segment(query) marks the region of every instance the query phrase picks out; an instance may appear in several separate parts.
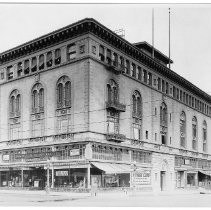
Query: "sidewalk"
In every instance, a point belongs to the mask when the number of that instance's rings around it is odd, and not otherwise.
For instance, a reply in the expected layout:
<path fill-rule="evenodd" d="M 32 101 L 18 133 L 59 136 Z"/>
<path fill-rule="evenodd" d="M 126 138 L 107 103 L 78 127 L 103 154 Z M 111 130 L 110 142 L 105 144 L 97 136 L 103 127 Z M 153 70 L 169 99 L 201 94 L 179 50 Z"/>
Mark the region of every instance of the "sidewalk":
<path fill-rule="evenodd" d="M 90 196 L 90 193 L 81 193 L 65 192 L 56 192 L 50 191 L 48 195 L 45 190 L 34 191 L 26 190 L 0 190 L 0 194 L 14 194 L 31 195 L 35 195 L 52 196 L 64 196 L 81 197 L 86 197 Z"/>
<path fill-rule="evenodd" d="M 144 192 L 138 191 L 134 191 L 136 192 L 130 191 L 110 191 L 112 192 L 107 191 L 105 192 L 101 191 L 97 191 L 97 195 L 95 196 L 105 196 L 103 197 L 112 196 L 158 196 L 177 195 L 196 194 L 204 193 L 205 194 L 211 194 L 211 191 L 208 191 L 200 189 L 191 190 L 181 189 L 177 189 L 173 191 L 160 191 L 156 192 L 152 191 L 142 191 Z M 84 193 L 64 192 L 56 192 L 50 191 L 50 193 L 48 195 L 45 190 L 34 191 L 20 190 L 0 190 L 0 194 L 14 194 L 31 195 L 50 196 L 65 196 L 70 197 L 68 196 L 75 197 L 94 197 L 90 194 L 92 193 Z"/>

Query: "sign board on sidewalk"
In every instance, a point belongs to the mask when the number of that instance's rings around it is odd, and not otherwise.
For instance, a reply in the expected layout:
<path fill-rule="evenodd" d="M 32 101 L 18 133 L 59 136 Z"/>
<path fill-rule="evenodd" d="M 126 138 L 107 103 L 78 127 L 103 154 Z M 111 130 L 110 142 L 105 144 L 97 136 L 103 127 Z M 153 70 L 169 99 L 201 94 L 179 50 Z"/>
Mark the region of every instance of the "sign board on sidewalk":
<path fill-rule="evenodd" d="M 151 172 L 148 170 L 138 170 L 134 172 L 132 172 L 132 181 L 133 185 L 150 185 L 151 183 Z"/>

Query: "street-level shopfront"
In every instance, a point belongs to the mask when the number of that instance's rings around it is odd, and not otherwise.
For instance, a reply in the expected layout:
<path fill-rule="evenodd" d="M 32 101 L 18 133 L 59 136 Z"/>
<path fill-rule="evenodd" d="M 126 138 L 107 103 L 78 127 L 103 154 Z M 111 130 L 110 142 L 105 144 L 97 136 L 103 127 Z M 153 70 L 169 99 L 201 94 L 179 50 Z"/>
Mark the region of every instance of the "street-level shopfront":
<path fill-rule="evenodd" d="M 211 181 L 211 161 L 203 159 L 191 158 L 190 157 L 176 156 L 175 159 L 176 182 L 176 188 L 194 188 L 205 185 L 210 179 Z"/>
<path fill-rule="evenodd" d="M 130 150 L 127 148 L 121 148 L 112 146 L 97 144 L 93 144 L 91 148 L 91 157 L 88 161 L 85 157 L 86 144 L 69 144 L 66 145 L 38 147 L 4 151 L 2 154 L 2 163 L 0 166 L 0 187 L 27 187 L 40 189 L 44 189 L 47 185 L 47 181 L 49 180 L 49 186 L 53 188 L 88 188 L 92 187 L 103 188 L 126 187 L 130 187 L 134 185 L 146 186 L 151 184 L 151 177 L 150 168 L 146 169 L 141 167 L 140 164 L 151 164 L 151 153 L 146 151 L 136 150 Z M 134 169 L 134 163 L 137 164 Z"/>

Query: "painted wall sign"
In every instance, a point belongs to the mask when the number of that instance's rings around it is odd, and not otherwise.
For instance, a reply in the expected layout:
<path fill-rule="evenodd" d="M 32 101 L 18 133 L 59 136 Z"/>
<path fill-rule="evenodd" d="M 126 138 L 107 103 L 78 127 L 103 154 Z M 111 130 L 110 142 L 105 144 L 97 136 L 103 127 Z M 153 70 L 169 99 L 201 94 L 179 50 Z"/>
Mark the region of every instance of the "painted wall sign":
<path fill-rule="evenodd" d="M 9 154 L 5 154 L 7 155 L 3 155 L 2 158 L 3 161 L 9 161 L 10 157 Z"/>
<path fill-rule="evenodd" d="M 75 156 L 80 155 L 80 150 L 78 149 L 73 149 L 71 150 L 70 151 L 70 156 Z"/>
<path fill-rule="evenodd" d="M 150 185 L 151 183 L 151 172 L 148 170 L 139 170 L 141 171 L 137 170 L 139 171 L 132 172 L 132 181 L 133 185 Z"/>
<path fill-rule="evenodd" d="M 68 176 L 68 171 L 56 171 L 56 176 Z"/>

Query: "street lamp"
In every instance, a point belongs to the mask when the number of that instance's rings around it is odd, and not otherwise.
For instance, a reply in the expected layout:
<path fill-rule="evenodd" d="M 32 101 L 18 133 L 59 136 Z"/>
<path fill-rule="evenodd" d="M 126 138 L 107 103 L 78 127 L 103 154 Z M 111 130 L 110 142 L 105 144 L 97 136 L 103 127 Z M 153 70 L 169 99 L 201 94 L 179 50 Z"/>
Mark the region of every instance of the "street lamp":
<path fill-rule="evenodd" d="M 132 170 L 133 168 L 133 173 L 131 181 L 132 182 L 131 185 L 133 188 L 133 193 L 135 191 L 136 185 L 135 179 L 136 173 L 135 175 L 137 168 L 137 164 L 136 166 L 137 162 L 135 161 L 134 160 L 132 164 L 131 165 Z"/>

